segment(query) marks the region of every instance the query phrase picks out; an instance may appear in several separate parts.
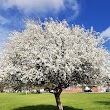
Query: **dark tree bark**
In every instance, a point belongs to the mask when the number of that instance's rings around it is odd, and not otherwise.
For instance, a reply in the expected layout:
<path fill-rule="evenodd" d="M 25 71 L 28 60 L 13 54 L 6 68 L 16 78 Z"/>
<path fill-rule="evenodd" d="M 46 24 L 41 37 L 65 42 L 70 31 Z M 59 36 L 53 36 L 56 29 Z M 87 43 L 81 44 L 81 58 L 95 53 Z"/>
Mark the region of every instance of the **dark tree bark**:
<path fill-rule="evenodd" d="M 60 95 L 62 91 L 62 88 L 58 89 L 60 88 L 56 88 L 54 94 L 56 101 L 56 105 L 57 103 L 58 110 L 63 110 L 63 107 L 60 100 Z"/>

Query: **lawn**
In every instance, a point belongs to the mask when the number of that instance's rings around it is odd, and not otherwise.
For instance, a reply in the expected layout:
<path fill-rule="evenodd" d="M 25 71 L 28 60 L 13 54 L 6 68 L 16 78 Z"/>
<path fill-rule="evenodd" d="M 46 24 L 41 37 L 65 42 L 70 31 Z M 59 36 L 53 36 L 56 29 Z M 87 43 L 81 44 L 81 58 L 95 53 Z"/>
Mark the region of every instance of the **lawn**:
<path fill-rule="evenodd" d="M 57 110 L 55 101 L 54 96 L 53 94 L 28 94 L 28 95 L 17 93 L 14 94 L 10 93 L 0 93 L 0 110 Z M 81 94 L 77 93 L 79 94 L 62 94 L 61 97 L 62 103 L 64 107 L 64 110 L 110 110 L 110 93 L 79 93 Z"/>

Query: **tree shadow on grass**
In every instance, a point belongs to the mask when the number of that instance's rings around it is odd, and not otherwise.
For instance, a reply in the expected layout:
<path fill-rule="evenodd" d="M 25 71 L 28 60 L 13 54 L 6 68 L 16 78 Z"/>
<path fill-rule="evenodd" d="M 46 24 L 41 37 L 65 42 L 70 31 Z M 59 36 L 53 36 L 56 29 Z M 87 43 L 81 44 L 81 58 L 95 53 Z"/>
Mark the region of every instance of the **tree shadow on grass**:
<path fill-rule="evenodd" d="M 97 101 L 96 103 L 103 105 L 101 104 L 106 105 L 110 106 L 110 101 Z"/>
<path fill-rule="evenodd" d="M 13 109 L 14 110 L 57 110 L 57 107 L 52 105 L 38 105 L 34 106 L 29 106 L 21 107 Z M 64 110 L 84 110 L 82 109 L 74 108 L 72 107 L 64 106 Z"/>

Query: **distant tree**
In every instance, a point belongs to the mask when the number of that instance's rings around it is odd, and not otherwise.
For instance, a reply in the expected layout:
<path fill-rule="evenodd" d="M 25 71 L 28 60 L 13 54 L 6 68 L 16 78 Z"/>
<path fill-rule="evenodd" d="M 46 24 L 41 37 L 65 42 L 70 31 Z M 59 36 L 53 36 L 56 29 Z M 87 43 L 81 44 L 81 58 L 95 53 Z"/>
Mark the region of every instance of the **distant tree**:
<path fill-rule="evenodd" d="M 0 92 L 3 92 L 5 86 L 4 82 L 0 82 Z"/>
<path fill-rule="evenodd" d="M 105 40 L 100 37 L 99 36 L 98 32 L 97 34 L 93 29 L 87 30 L 83 27 L 77 26 L 79 25 L 74 25 L 70 27 L 66 21 L 64 20 L 61 22 L 50 19 L 50 20 L 43 23 L 39 21 L 27 21 L 26 24 L 26 30 L 25 28 L 22 32 L 18 32 L 14 31 L 12 34 L 11 32 L 9 40 L 6 44 L 6 48 L 5 48 L 2 60 L 2 65 L 1 74 L 5 77 L 9 76 L 10 75 L 16 75 L 18 79 L 24 83 L 32 82 L 30 84 L 35 85 L 40 84 L 45 86 L 49 91 L 54 93 L 58 109 L 59 110 L 63 110 L 63 108 L 60 99 L 60 95 L 63 89 L 66 88 L 71 85 L 76 84 L 98 84 L 102 82 L 102 77 L 106 76 L 108 71 L 107 70 L 107 61 L 109 58 L 109 54 L 103 46 L 104 41 Z"/>

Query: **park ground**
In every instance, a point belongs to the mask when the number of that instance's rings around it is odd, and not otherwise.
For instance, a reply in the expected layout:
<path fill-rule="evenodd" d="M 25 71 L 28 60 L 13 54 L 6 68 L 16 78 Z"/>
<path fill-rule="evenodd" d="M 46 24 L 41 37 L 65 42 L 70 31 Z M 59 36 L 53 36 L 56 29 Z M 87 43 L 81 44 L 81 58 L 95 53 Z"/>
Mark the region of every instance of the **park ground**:
<path fill-rule="evenodd" d="M 55 101 L 54 96 L 53 94 L 28 94 L 28 95 L 21 93 L 0 93 L 0 110 L 57 110 Z M 72 94 L 62 94 L 61 96 L 61 100 L 64 107 L 64 110 L 110 110 L 110 93 L 76 93 Z"/>

